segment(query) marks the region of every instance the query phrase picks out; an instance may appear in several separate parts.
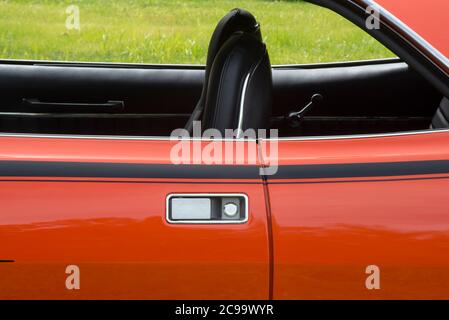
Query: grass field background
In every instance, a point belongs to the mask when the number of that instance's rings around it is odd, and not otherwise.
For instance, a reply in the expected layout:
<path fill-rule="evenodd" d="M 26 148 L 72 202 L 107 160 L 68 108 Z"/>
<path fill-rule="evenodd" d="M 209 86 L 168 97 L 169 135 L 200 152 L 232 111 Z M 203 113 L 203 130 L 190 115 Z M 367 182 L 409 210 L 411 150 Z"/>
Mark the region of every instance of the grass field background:
<path fill-rule="evenodd" d="M 233 8 L 240 7 L 251 11 L 257 18 L 261 25 L 264 40 L 267 44 L 272 64 L 278 64 L 322 62 L 382 58 L 394 55 L 364 32 L 331 11 L 300 1 L 282 1 L 252 0 L 244 1 L 210 0 L 98 0 L 72 1 L 44 0 L 37 1 L 27 0 L 0 0 L 0 59 L 29 59 L 71 61 L 92 61 L 149 63 L 204 64 L 209 40 L 212 32 L 220 18 Z M 65 24 L 67 16 L 65 9 L 73 3 L 80 8 L 80 30 L 67 30 Z"/>

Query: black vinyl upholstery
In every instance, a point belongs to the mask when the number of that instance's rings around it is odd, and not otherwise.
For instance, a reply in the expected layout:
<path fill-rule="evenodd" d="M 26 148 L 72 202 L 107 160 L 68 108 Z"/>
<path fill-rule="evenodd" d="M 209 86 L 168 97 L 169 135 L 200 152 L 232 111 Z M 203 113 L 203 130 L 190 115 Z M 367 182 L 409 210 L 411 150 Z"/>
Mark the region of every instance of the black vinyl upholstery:
<path fill-rule="evenodd" d="M 240 129 L 244 131 L 248 129 L 260 129 L 267 128 L 271 112 L 272 90 L 272 81 L 271 66 L 265 45 L 251 34 L 243 33 L 237 33 L 232 36 L 223 46 L 218 53 L 212 65 L 202 120 L 203 129 L 218 129 L 223 136 L 226 129 Z"/>
<path fill-rule="evenodd" d="M 445 97 L 441 102 L 439 107 L 436 112 L 432 120 L 431 128 L 434 129 L 438 129 L 449 128 L 449 100 Z"/>
<path fill-rule="evenodd" d="M 204 108 L 208 89 L 209 77 L 213 62 L 217 54 L 223 45 L 231 36 L 237 32 L 251 34 L 260 41 L 262 41 L 259 26 L 256 20 L 252 14 L 242 9 L 237 8 L 230 11 L 227 15 L 223 17 L 217 25 L 214 31 L 209 44 L 202 92 L 200 98 L 185 127 L 187 130 L 192 131 L 192 127 L 193 121 L 201 119 L 202 113 Z"/>

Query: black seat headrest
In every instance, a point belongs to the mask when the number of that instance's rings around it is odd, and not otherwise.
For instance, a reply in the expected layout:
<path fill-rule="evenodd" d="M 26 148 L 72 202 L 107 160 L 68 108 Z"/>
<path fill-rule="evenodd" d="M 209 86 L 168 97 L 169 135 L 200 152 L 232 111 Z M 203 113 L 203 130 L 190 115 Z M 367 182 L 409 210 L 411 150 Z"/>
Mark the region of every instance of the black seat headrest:
<path fill-rule="evenodd" d="M 255 34 L 254 35 L 262 42 L 259 26 L 254 16 L 246 10 L 235 8 L 222 18 L 217 25 L 213 33 L 209 44 L 206 65 L 206 80 L 212 64 L 215 57 L 222 46 L 234 33 L 239 32 Z"/>
<path fill-rule="evenodd" d="M 212 64 L 217 54 L 225 42 L 234 34 L 239 32 L 252 34 L 262 42 L 259 26 L 254 16 L 246 10 L 236 8 L 231 11 L 219 21 L 214 31 L 209 44 L 205 72 L 203 87 L 201 96 L 192 114 L 185 127 L 187 130 L 192 131 L 192 127 L 193 121 L 200 119 L 204 106 L 208 84 L 209 76 Z"/>
<path fill-rule="evenodd" d="M 268 122 L 271 112 L 272 78 L 270 61 L 265 45 L 250 33 L 235 34 L 229 38 L 219 51 L 214 60 L 211 70 L 202 121 L 203 130 L 213 128 L 219 130 L 224 137 L 225 129 L 240 130 L 244 131 L 250 128 L 255 130 L 269 127 Z"/>

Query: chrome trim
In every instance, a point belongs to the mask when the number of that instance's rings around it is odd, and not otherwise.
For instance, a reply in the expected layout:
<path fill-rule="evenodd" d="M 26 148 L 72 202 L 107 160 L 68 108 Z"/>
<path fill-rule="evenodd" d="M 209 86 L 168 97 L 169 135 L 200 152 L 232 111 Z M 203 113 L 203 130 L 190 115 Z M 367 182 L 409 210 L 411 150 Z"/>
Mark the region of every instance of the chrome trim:
<path fill-rule="evenodd" d="M 0 59 L 0 64 L 13 64 L 45 66 L 52 65 L 56 66 L 60 66 L 73 65 L 74 68 L 79 66 L 86 67 L 122 67 L 129 68 L 133 67 L 140 68 L 158 68 L 156 69 L 166 68 L 168 69 L 173 68 L 177 69 L 182 68 L 205 69 L 205 65 L 199 64 L 187 64 L 153 63 L 141 63 L 119 62 L 92 61 L 66 60 L 38 60 L 30 59 L 32 60 L 20 59 Z"/>
<path fill-rule="evenodd" d="M 101 140 L 125 140 L 148 141 L 184 141 L 188 140 L 193 141 L 215 141 L 219 139 L 211 138 L 193 137 L 185 138 L 175 138 L 168 136 L 130 136 L 108 135 L 81 135 L 59 134 L 38 134 L 16 133 L 0 133 L 0 138 L 4 137 L 7 138 L 34 138 L 39 139 L 43 138 L 54 139 L 78 139 Z M 218 140 L 222 141 L 241 141 L 241 139 L 224 138 Z M 258 140 L 251 138 L 245 138 L 245 141 L 255 142 Z"/>
<path fill-rule="evenodd" d="M 435 129 L 431 130 L 427 129 L 428 130 L 409 131 L 405 132 L 385 133 L 368 134 L 346 135 L 324 136 L 317 136 L 295 137 L 283 137 L 275 139 L 281 141 L 297 141 L 330 140 L 355 139 L 380 138 L 389 137 L 417 135 L 428 134 L 445 133 L 449 132 L 449 129 L 439 129 L 435 130 Z M 269 141 L 273 139 L 263 139 Z"/>
<path fill-rule="evenodd" d="M 396 63 L 400 63 L 404 61 L 400 58 L 396 56 L 394 57 L 379 58 L 371 59 L 354 60 L 342 61 L 316 62 L 307 63 L 291 64 L 286 64 L 272 65 L 272 69 L 286 69 L 290 68 L 313 67 L 330 67 L 339 66 L 344 64 L 348 64 L 348 67 L 354 65 L 364 65 L 370 63 L 372 63 L 376 65 L 386 63 L 384 64 Z"/>
<path fill-rule="evenodd" d="M 33 66 L 64 66 L 71 65 L 74 67 L 80 67 L 78 66 L 97 68 L 117 67 L 151 69 L 166 69 L 170 70 L 175 69 L 191 69 L 203 71 L 205 69 L 205 65 L 201 64 L 162 64 L 115 62 L 76 61 L 50 60 L 35 60 L 13 59 L 0 59 L 0 65 L 10 65 Z M 349 60 L 322 62 L 299 63 L 293 64 L 274 64 L 270 67 L 274 68 L 272 69 L 281 68 L 308 66 L 316 66 L 349 63 L 347 64 L 361 63 L 361 64 L 370 62 L 377 63 L 385 62 L 386 63 L 399 62 L 402 60 L 398 57 L 387 57 L 385 58 L 365 59 L 359 60 Z"/>
<path fill-rule="evenodd" d="M 4 137 L 7 138 L 34 138 L 39 139 L 43 138 L 48 139 L 81 139 L 104 140 L 115 140 L 150 141 L 175 141 L 186 140 L 185 138 L 173 140 L 169 136 L 165 137 L 159 136 L 129 136 L 95 135 L 78 135 L 42 134 L 0 133 L 0 138 Z M 422 134 L 444 133 L 449 132 L 449 129 L 428 129 L 424 130 L 420 130 L 403 132 L 367 134 L 326 136 L 282 137 L 276 139 L 280 141 L 289 141 L 296 140 L 300 141 L 305 140 L 325 140 L 348 139 L 371 138 L 378 138 L 396 136 L 404 136 Z M 235 141 L 237 142 L 242 140 L 237 139 L 223 138 L 225 139 L 201 138 L 190 138 L 187 140 L 196 141 Z M 257 140 L 255 139 L 245 139 L 245 141 L 254 142 Z M 268 138 L 262 140 L 274 140 Z"/>
<path fill-rule="evenodd" d="M 240 106 L 238 122 L 237 131 L 237 139 L 240 139 L 243 133 L 242 124 L 243 126 L 243 115 L 245 99 L 247 88 L 247 87 L 251 73 L 248 73 L 244 81 L 241 97 L 240 102 Z"/>
<path fill-rule="evenodd" d="M 249 218 L 249 204 L 248 195 L 241 193 L 173 193 L 166 196 L 166 221 L 171 224 L 243 224 L 248 222 Z M 180 197 L 243 197 L 245 202 L 244 219 L 242 220 L 175 220 L 171 220 L 169 216 L 169 203 L 170 199 L 177 196 Z"/>

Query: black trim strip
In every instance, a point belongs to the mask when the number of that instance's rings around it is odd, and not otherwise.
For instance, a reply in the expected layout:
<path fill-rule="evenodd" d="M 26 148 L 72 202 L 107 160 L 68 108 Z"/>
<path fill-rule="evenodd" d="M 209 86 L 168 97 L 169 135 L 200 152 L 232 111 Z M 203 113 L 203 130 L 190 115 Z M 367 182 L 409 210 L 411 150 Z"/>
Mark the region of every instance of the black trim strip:
<path fill-rule="evenodd" d="M 227 185 L 225 184 L 240 185 L 249 185 L 264 184 L 264 182 L 238 182 L 222 181 L 218 182 L 210 181 L 200 182 L 176 180 L 178 181 L 150 181 L 116 180 L 73 180 L 63 179 L 59 180 L 49 179 L 48 180 L 42 179 L 0 179 L 0 182 L 15 182 L 19 183 L 24 182 L 38 182 L 61 183 L 91 183 L 138 184 L 205 184 L 209 185 L 214 184 Z M 414 181 L 427 180 L 440 180 L 449 179 L 449 176 L 433 176 L 431 177 L 407 178 L 368 179 L 334 180 L 322 181 L 324 180 L 315 181 L 277 181 L 265 182 L 265 184 L 275 185 L 280 184 L 324 184 L 347 183 L 353 183 L 368 182 L 372 183 L 381 182 Z"/>
<path fill-rule="evenodd" d="M 0 263 L 14 263 L 15 261 L 16 260 L 6 259 L 0 259 Z"/>
<path fill-rule="evenodd" d="M 438 174 L 449 173 L 449 160 L 433 160 L 431 161 L 390 162 L 376 163 L 362 163 L 340 164 L 295 165 L 279 166 L 278 171 L 275 175 L 268 176 L 268 180 L 277 179 L 312 179 L 335 178 L 377 177 L 394 176 L 422 175 L 429 174 Z"/>
<path fill-rule="evenodd" d="M 88 179 L 90 180 L 62 179 L 5 179 L 0 179 L 0 182 L 39 182 L 62 183 L 111 183 L 118 184 L 116 183 L 129 184 L 203 184 L 212 185 L 216 184 L 223 185 L 229 184 L 236 185 L 252 185 L 263 184 L 262 180 L 261 182 L 256 181 L 252 182 L 240 181 L 185 181 L 181 180 L 167 181 L 148 181 L 126 180 L 96 180 Z"/>
<path fill-rule="evenodd" d="M 448 180 L 449 176 L 434 176 L 430 177 L 408 178 L 397 178 L 375 179 L 362 179 L 340 180 L 329 180 L 325 181 L 321 180 L 315 181 L 317 180 L 299 181 L 282 181 L 268 182 L 269 185 L 296 184 L 324 184 L 359 183 L 365 183 L 388 182 L 410 181 L 431 180 Z"/>
<path fill-rule="evenodd" d="M 56 162 L 34 161 L 0 161 L 0 176 L 7 177 L 62 177 L 67 178 L 71 177 L 86 178 L 130 178 L 203 179 L 256 179 L 262 181 L 259 172 L 259 167 L 255 166 L 229 165 L 183 165 L 161 164 L 115 163 L 80 162 Z M 271 180 L 298 179 L 318 179 L 374 177 L 405 176 L 413 175 L 444 174 L 449 173 L 449 160 L 434 160 L 430 161 L 391 162 L 375 163 L 327 164 L 305 165 L 293 165 L 279 166 L 277 174 L 265 177 L 269 183 L 275 183 Z M 88 182 L 80 180 L 76 182 Z"/>
<path fill-rule="evenodd" d="M 57 162 L 35 161 L 0 161 L 0 176 L 9 177 L 74 177 L 121 178 L 161 178 L 204 179 L 260 179 L 258 166 L 226 165 L 184 165 L 162 164 L 119 163 L 77 162 Z"/>

